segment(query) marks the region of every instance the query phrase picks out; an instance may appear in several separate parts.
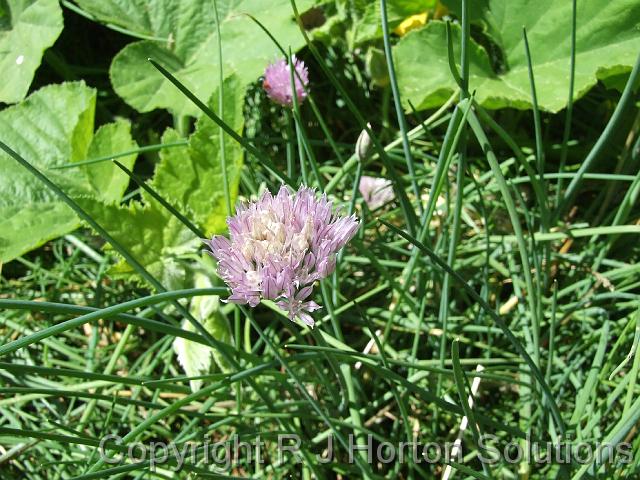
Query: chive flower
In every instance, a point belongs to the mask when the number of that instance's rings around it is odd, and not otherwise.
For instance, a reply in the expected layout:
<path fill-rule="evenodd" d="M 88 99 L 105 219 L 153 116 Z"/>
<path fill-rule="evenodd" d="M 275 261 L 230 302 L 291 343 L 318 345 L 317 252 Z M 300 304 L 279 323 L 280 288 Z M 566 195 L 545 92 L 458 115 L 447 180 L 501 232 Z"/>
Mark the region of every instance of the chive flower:
<path fill-rule="evenodd" d="M 258 200 L 238 207 L 236 215 L 227 219 L 230 235 L 230 239 L 219 235 L 205 241 L 212 255 L 218 260 L 218 273 L 231 289 L 232 293 L 227 301 L 255 307 L 262 299 L 274 300 L 293 322 L 297 317 L 312 328 L 315 322 L 309 313 L 322 307 L 310 299 L 314 282 L 327 277 L 335 270 L 336 255 L 355 234 L 359 226 L 356 216 L 342 216 L 332 212 L 332 204 L 324 194 L 318 199 L 315 190 L 303 186 L 294 194 L 283 185 L 275 197 L 268 190 Z"/>
<path fill-rule="evenodd" d="M 263 87 L 271 100 L 281 105 L 288 107 L 293 107 L 293 100 L 292 83 L 290 66 L 287 59 L 281 59 L 272 64 L 267 67 L 264 74 Z M 293 54 L 291 61 L 295 67 L 294 80 L 296 94 L 298 103 L 302 103 L 307 94 L 304 88 L 308 85 L 308 70 L 303 61 L 299 60 Z"/>
<path fill-rule="evenodd" d="M 359 191 L 368 207 L 370 210 L 374 210 L 384 205 L 394 199 L 395 195 L 393 190 L 391 181 L 384 178 L 366 176 L 362 176 L 358 187 Z"/>

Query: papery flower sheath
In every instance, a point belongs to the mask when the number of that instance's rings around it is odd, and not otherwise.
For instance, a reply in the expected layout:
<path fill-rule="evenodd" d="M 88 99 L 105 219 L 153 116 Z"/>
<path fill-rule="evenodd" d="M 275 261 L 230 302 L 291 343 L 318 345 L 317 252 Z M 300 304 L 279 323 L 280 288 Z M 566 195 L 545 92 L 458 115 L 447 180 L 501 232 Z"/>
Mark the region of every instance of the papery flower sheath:
<path fill-rule="evenodd" d="M 362 176 L 359 185 L 359 191 L 370 210 L 374 210 L 380 207 L 394 199 L 395 195 L 393 190 L 391 181 L 387 179 L 367 176 Z"/>
<path fill-rule="evenodd" d="M 227 219 L 230 235 L 230 239 L 219 235 L 205 241 L 211 253 L 218 261 L 218 273 L 231 289 L 232 295 L 226 300 L 255 307 L 262 299 L 274 300 L 280 308 L 286 311 L 291 320 L 298 318 L 308 325 L 313 327 L 314 321 L 309 313 L 321 308 L 318 304 L 308 299 L 311 295 L 314 282 L 330 275 L 335 269 L 337 252 L 354 236 L 359 226 L 356 216 L 341 216 L 332 211 L 332 204 L 324 194 L 319 198 L 313 189 L 302 187 L 294 194 L 283 185 L 275 196 L 267 191 L 258 200 L 238 207 L 236 215 Z"/>
<path fill-rule="evenodd" d="M 263 87 L 271 100 L 281 105 L 289 107 L 293 107 L 293 99 L 291 73 L 290 66 L 286 59 L 281 59 L 270 65 L 266 69 L 264 75 Z M 306 92 L 304 88 L 308 85 L 308 70 L 303 61 L 299 60 L 293 55 L 291 59 L 297 73 L 293 75 L 298 103 L 302 103 L 306 96 Z"/>

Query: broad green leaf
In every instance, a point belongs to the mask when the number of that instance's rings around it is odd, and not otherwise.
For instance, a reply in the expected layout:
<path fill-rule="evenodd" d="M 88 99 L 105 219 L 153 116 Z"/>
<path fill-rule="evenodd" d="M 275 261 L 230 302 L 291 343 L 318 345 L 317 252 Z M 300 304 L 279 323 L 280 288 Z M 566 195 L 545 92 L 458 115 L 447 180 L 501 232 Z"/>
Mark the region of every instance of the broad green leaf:
<path fill-rule="evenodd" d="M 393 50 L 399 84 L 403 101 L 411 101 L 416 108 L 429 108 L 441 105 L 451 96 L 456 84 L 450 72 L 447 54 L 445 25 L 441 22 L 431 22 L 424 28 L 407 34 Z M 471 41 L 470 64 L 470 85 L 474 90 L 479 83 L 493 74 L 490 63 L 485 51 L 475 43 Z M 454 54 L 459 57 L 459 47 L 460 31 L 459 27 L 452 25 L 454 48 Z M 477 99 L 481 92 L 476 92 Z"/>
<path fill-rule="evenodd" d="M 169 25 L 175 22 L 181 13 L 179 2 L 170 2 L 162 0 L 74 0 L 80 7 L 101 22 L 118 26 L 140 36 L 153 37 L 156 32 L 164 31 L 167 36 L 164 40 L 168 40 Z M 191 5 L 191 1 L 183 3 L 188 4 L 187 9 Z M 205 15 L 209 12 L 201 12 Z"/>
<path fill-rule="evenodd" d="M 630 69 L 627 67 L 619 67 L 619 73 L 617 73 L 613 67 L 608 73 L 610 75 L 602 79 L 603 83 L 607 89 L 615 89 L 622 93 L 626 85 L 630 75 Z"/>
<path fill-rule="evenodd" d="M 166 287 L 170 289 L 184 288 L 191 285 L 189 273 L 184 260 L 185 256 L 193 254 L 202 245 L 201 241 L 177 218 L 156 201 L 152 199 L 146 199 L 144 203 L 137 201 L 133 201 L 126 205 L 106 205 L 100 201 L 92 198 L 77 198 L 79 204 L 155 277 Z M 123 259 L 110 269 L 110 274 L 117 278 L 140 280 L 136 270 L 125 261 Z M 190 210 L 183 208 L 182 212 L 189 216 Z"/>
<path fill-rule="evenodd" d="M 201 243 L 199 239 L 175 217 L 157 202 L 149 200 L 144 204 L 136 202 L 121 206 L 115 205 L 106 205 L 101 201 L 91 198 L 77 198 L 78 203 L 90 215 L 136 258 L 149 272 L 157 278 L 169 289 L 183 288 L 187 283 L 187 273 L 181 257 L 196 250 Z M 121 262 L 111 271 L 116 276 L 128 277 L 134 276 L 135 270 L 125 262 Z"/>
<path fill-rule="evenodd" d="M 492 68 L 486 50 L 471 41 L 471 69 L 470 88 L 476 91 L 476 99 L 487 108 L 513 107 L 525 109 L 531 106 L 528 72 L 522 33 L 523 25 L 527 30 L 532 58 L 539 104 L 542 109 L 555 112 L 563 108 L 567 103 L 570 50 L 571 0 L 542 0 L 535 2 L 523 0 L 489 0 L 483 18 L 489 33 L 501 50 L 504 61 L 499 72 Z M 640 49 L 640 3 L 634 0 L 592 0 L 588 2 L 578 2 L 575 95 L 579 97 L 588 91 L 597 81 L 631 68 Z M 431 108 L 439 105 L 453 92 L 455 85 L 447 64 L 447 47 L 444 24 L 432 21 L 423 29 L 412 32 L 400 40 L 394 50 L 399 85 L 405 102 L 411 101 L 417 108 Z M 456 61 L 459 61 L 459 28 L 453 24 L 454 42 Z"/>
<path fill-rule="evenodd" d="M 115 203 L 121 199 L 129 183 L 129 177 L 122 171 L 109 162 L 101 162 L 80 167 L 86 175 L 96 198 L 106 203 Z M 95 158 L 104 157 L 110 154 L 132 150 L 138 147 L 131 137 L 129 121 L 119 120 L 119 121 L 101 126 L 96 132 L 93 138 L 87 154 L 87 158 Z M 132 170 L 136 157 L 135 153 L 127 156 L 118 158 L 118 161 L 128 168 Z"/>
<path fill-rule="evenodd" d="M 84 158 L 91 140 L 95 102 L 95 91 L 80 83 L 71 83 L 43 88 L 18 105 L 0 111 L 0 139 L 43 171 L 53 166 Z M 0 258 L 0 262 L 6 262 L 40 245 L 77 227 L 79 222 L 75 214 L 51 192 L 40 184 L 31 174 L 4 153 L 0 153 Z M 76 193 L 89 193 L 82 184 L 74 185 L 71 175 L 62 175 L 57 171 L 50 171 L 52 181 L 67 187 L 76 187 Z"/>
<path fill-rule="evenodd" d="M 199 115 L 198 109 L 155 69 L 146 59 L 153 58 L 163 64 L 182 82 L 200 98 L 205 99 L 210 97 L 218 82 L 218 54 L 214 0 L 75 0 L 79 5 L 101 21 L 115 24 L 140 35 L 156 37 L 162 40 L 145 40 L 130 44 L 116 55 L 110 69 L 111 80 L 115 90 L 125 101 L 140 112 L 147 112 L 157 108 L 166 108 L 179 115 Z M 262 30 L 246 14 L 251 14 L 266 26 L 284 47 L 296 51 L 305 44 L 294 18 L 289 0 L 221 0 L 217 2 L 222 39 L 224 70 L 225 76 L 235 72 L 243 85 L 256 80 L 262 73 L 266 65 L 281 55 L 278 49 Z M 303 11 L 313 4 L 312 0 L 297 1 L 299 10 Z"/>
<path fill-rule="evenodd" d="M 62 14 L 58 0 L 0 0 L 0 70 L 2 77 L 0 84 L 0 103 L 14 103 L 23 99 L 27 93 L 35 72 L 39 65 L 44 51 L 52 45 L 61 33 L 63 26 Z"/>
<path fill-rule="evenodd" d="M 217 366 L 224 371 L 228 371 L 228 365 L 215 349 L 177 336 L 173 343 L 173 347 L 179 361 L 187 376 L 195 376 L 207 374 L 211 371 L 211 359 L 215 360 Z M 215 339 L 228 344 L 231 340 L 231 332 L 227 319 L 219 312 L 219 296 L 202 296 L 191 299 L 190 312 Z M 195 276 L 195 288 L 207 288 L 213 286 L 209 276 L 198 272 Z M 190 380 L 190 386 L 193 391 L 199 390 L 203 384 L 201 379 Z M 187 320 L 183 320 L 182 328 L 188 331 L 195 331 L 195 327 Z"/>
<path fill-rule="evenodd" d="M 5 263 L 43 244 L 47 241 L 65 234 L 75 229 L 79 224 L 78 220 L 66 206 L 59 202 L 35 202 L 24 206 L 8 205 L 4 201 L 0 208 L 0 263 Z M 1 179 L 0 183 L 6 183 Z"/>
<path fill-rule="evenodd" d="M 161 161 L 157 168 L 153 181 L 153 187 L 176 207 L 187 209 L 192 213 L 196 222 L 203 227 L 207 235 L 223 232 L 226 228 L 226 203 L 223 187 L 223 178 L 220 155 L 220 129 L 209 117 L 202 116 L 197 122 L 195 131 L 190 138 L 188 147 L 183 147 L 161 151 Z M 243 109 L 245 89 L 238 79 L 232 76 L 224 81 L 224 121 L 240 135 L 244 124 Z M 243 150 L 237 142 L 223 134 L 228 179 L 232 206 L 236 199 L 243 160 Z M 175 131 L 168 130 L 163 137 L 163 144 L 180 139 Z M 218 110 L 218 90 L 212 96 L 211 105 L 214 110 Z"/>
<path fill-rule="evenodd" d="M 196 251 L 201 245 L 201 241 L 173 215 L 147 194 L 143 193 L 141 202 L 135 201 L 126 206 L 106 205 L 97 199 L 79 199 L 83 208 L 137 259 L 146 268 L 169 288 L 179 288 L 191 283 L 183 257 Z M 151 183 L 155 191 L 182 213 L 190 217 L 205 230 L 206 234 L 222 233 L 226 228 L 225 220 L 227 215 L 223 191 L 220 158 L 219 127 L 203 115 L 196 123 L 196 130 L 190 138 L 187 146 L 163 150 L 160 155 L 161 159 Z M 225 80 L 225 97 L 223 117 L 228 124 L 241 134 L 244 123 L 242 112 L 245 91 L 234 77 Z M 232 205 L 236 199 L 243 157 L 241 147 L 225 135 L 225 146 Z M 113 275 L 134 276 L 134 269 L 121 261 L 112 271 Z M 175 141 L 180 138 L 174 130 L 168 129 L 163 136 L 163 142 Z M 211 105 L 217 105 L 217 90 L 212 97 Z"/>
<path fill-rule="evenodd" d="M 19 104 L 0 111 L 0 139 L 44 172 L 53 181 L 73 197 L 94 197 L 110 202 L 119 201 L 129 182 L 115 165 L 105 163 L 68 170 L 54 170 L 50 167 L 86 159 L 89 155 L 100 156 L 123 151 L 135 146 L 130 135 L 128 122 L 122 121 L 104 126 L 93 136 L 93 129 L 96 93 L 80 81 L 42 88 Z M 80 223 L 75 213 L 30 173 L 5 154 L 0 154 L 0 262 L 6 262 L 52 239 L 75 229 Z M 132 167 L 136 156 L 124 158 L 126 164 Z"/>

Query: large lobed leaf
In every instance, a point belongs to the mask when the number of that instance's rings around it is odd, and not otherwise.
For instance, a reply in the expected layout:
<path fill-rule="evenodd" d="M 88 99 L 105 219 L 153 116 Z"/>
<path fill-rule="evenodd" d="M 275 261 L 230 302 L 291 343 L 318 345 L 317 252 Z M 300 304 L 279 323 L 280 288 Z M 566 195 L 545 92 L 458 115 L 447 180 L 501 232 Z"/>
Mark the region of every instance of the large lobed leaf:
<path fill-rule="evenodd" d="M 52 170 L 51 167 L 85 159 L 87 155 L 99 156 L 131 149 L 136 145 L 131 139 L 128 122 L 122 121 L 104 126 L 93 136 L 93 128 L 96 91 L 79 82 L 43 87 L 21 103 L 0 112 L 0 139 L 44 172 L 70 195 L 77 197 L 93 197 L 109 203 L 120 199 L 129 181 L 113 164 L 94 165 L 68 170 Z M 0 158 L 0 262 L 6 262 L 38 246 L 51 239 L 69 232 L 79 225 L 79 219 L 58 197 L 2 151 Z M 136 156 L 131 156 L 121 159 L 131 168 Z"/>
<path fill-rule="evenodd" d="M 268 28 L 285 48 L 299 49 L 304 43 L 294 18 L 289 0 L 193 0 L 75 0 L 78 5 L 101 21 L 115 24 L 141 36 L 151 36 L 159 39 L 138 41 L 128 45 L 115 56 L 110 69 L 111 80 L 115 90 L 125 101 L 140 112 L 147 112 L 157 108 L 166 108 L 178 115 L 199 115 L 197 108 L 187 99 L 148 62 L 147 58 L 154 58 L 166 67 L 201 99 L 209 98 L 218 83 L 218 54 L 215 9 L 217 3 L 222 39 L 224 72 L 226 76 L 234 72 L 242 83 L 252 82 L 263 72 L 266 65 L 282 54 L 262 30 L 246 14 L 254 16 Z M 298 0 L 298 8 L 303 11 L 313 4 L 313 0 Z"/>
<path fill-rule="evenodd" d="M 94 198 L 78 198 L 78 202 L 87 213 L 95 220 L 155 277 L 169 289 L 183 288 L 186 284 L 186 269 L 180 257 L 195 250 L 200 243 L 193 233 L 168 211 L 156 201 L 149 199 L 144 203 L 136 202 L 121 206 L 115 205 L 107 205 Z M 136 277 L 135 269 L 122 260 L 110 271 L 115 277 Z"/>
<path fill-rule="evenodd" d="M 477 101 L 489 108 L 512 107 L 526 109 L 531 107 L 531 96 L 522 30 L 524 25 L 528 34 L 539 105 L 542 109 L 555 112 L 563 108 L 568 98 L 572 1 L 568 0 L 487 0 L 488 8 L 479 15 L 487 28 L 487 33 L 502 51 L 504 72 L 495 72 L 484 49 L 471 40 L 471 73 L 470 88 L 476 91 Z M 581 96 L 600 79 L 605 79 L 631 68 L 640 50 L 640 3 L 634 0 L 590 0 L 578 2 L 577 13 L 575 91 L 576 98 Z M 420 108 L 430 108 L 440 105 L 454 90 L 455 84 L 448 67 L 445 28 L 441 22 L 431 22 L 425 28 L 411 33 L 400 40 L 394 50 L 399 83 L 404 100 Z M 455 24 L 453 30 L 456 61 L 459 62 L 460 29 Z"/>
<path fill-rule="evenodd" d="M 226 227 L 225 220 L 227 215 L 223 190 L 220 156 L 220 129 L 207 116 L 202 116 L 197 122 L 195 131 L 190 138 L 187 146 L 163 150 L 151 185 L 153 189 L 179 211 L 201 226 L 207 235 L 222 233 Z M 194 252 L 202 242 L 173 215 L 150 196 L 143 194 L 143 202 L 133 202 L 126 206 L 105 206 L 98 199 L 81 199 L 82 206 L 146 268 L 170 288 L 178 288 L 187 284 L 188 271 L 180 257 Z M 242 113 L 244 101 L 245 87 L 233 76 L 224 81 L 225 100 L 223 118 L 236 132 L 241 133 L 245 122 Z M 236 200 L 243 158 L 242 148 L 224 134 L 227 168 L 232 204 Z M 134 269 L 122 261 L 111 273 L 127 276 L 135 275 Z M 174 130 L 168 129 L 163 136 L 163 142 L 175 141 L 180 137 Z M 217 89 L 212 98 L 212 109 L 217 110 Z"/>
<path fill-rule="evenodd" d="M 153 187 L 173 203 L 189 209 L 192 213 L 197 223 L 202 226 L 208 236 L 225 231 L 226 205 L 223 186 L 223 173 L 221 165 L 221 147 L 220 128 L 211 120 L 203 115 L 197 123 L 195 131 L 190 138 L 188 147 L 167 150 L 163 152 L 153 180 Z M 232 76 L 224 81 L 224 121 L 237 132 L 241 133 L 244 125 L 243 108 L 245 88 L 236 77 Z M 243 150 L 238 143 L 223 133 L 223 137 L 231 201 L 233 205 L 237 194 L 243 160 Z M 168 130 L 163 137 L 163 143 L 179 140 L 176 131 Z M 217 89 L 212 98 L 213 109 L 217 111 Z"/>
<path fill-rule="evenodd" d="M 92 191 L 93 196 L 106 204 L 113 204 L 120 201 L 129 183 L 129 177 L 110 162 L 100 162 L 79 167 L 84 174 Z M 96 132 L 92 140 L 87 153 L 87 158 L 103 158 L 115 153 L 125 152 L 137 148 L 137 144 L 132 140 L 129 121 L 119 120 L 118 121 L 101 126 Z M 136 155 L 132 154 L 124 157 L 119 157 L 118 161 L 128 168 L 132 170 Z"/>
<path fill-rule="evenodd" d="M 14 103 L 23 99 L 27 93 L 35 72 L 39 65 L 44 51 L 53 44 L 61 32 L 63 27 L 62 13 L 57 0 L 1 0 L 0 5 L 0 70 L 2 77 L 0 84 L 0 102 Z"/>

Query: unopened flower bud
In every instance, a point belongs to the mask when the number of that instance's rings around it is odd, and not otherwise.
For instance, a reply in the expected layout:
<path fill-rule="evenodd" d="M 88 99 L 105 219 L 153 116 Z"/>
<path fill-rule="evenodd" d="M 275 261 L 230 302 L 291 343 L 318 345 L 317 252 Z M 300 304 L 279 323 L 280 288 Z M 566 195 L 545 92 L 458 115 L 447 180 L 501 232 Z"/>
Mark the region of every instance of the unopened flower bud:
<path fill-rule="evenodd" d="M 366 160 L 369 156 L 371 148 L 371 138 L 368 133 L 366 129 L 363 129 L 358 138 L 355 149 L 358 160 L 362 162 Z M 367 123 L 368 128 L 371 129 L 371 124 Z"/>

